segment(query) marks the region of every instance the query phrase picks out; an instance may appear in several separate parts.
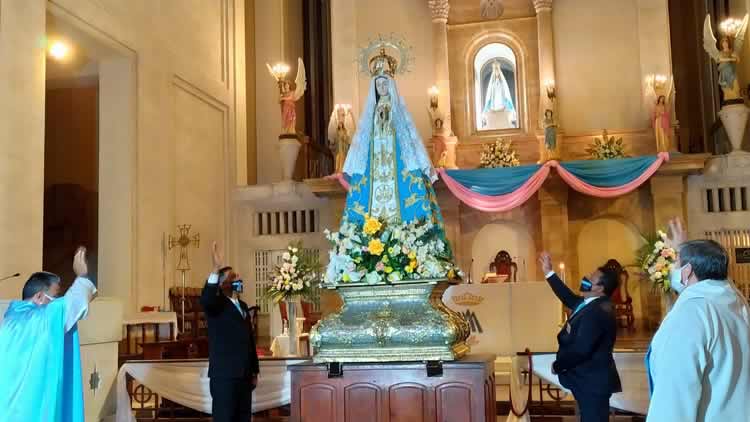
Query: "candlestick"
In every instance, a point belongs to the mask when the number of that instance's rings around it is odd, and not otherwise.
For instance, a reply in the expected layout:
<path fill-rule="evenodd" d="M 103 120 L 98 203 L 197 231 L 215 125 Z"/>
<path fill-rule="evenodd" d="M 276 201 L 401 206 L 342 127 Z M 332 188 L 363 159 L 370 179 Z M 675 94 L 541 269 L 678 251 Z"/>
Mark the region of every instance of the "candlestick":
<path fill-rule="evenodd" d="M 547 97 L 550 100 L 554 100 L 556 97 L 555 82 L 552 80 L 548 80 L 545 82 L 545 86 Z"/>

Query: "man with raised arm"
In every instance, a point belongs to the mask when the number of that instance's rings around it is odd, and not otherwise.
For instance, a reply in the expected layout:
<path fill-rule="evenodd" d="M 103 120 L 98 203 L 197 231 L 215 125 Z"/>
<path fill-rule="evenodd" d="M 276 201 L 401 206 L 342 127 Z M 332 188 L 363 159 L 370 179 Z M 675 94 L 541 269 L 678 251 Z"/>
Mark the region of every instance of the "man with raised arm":
<path fill-rule="evenodd" d="M 77 278 L 64 296 L 58 299 L 60 277 L 48 272 L 33 273 L 23 287 L 21 300 L 11 302 L 0 328 L 0 422 L 83 422 L 84 414 L 80 351 L 77 329 L 77 322 L 86 316 L 89 304 L 97 292 L 96 288 L 86 276 L 88 271 L 85 248 L 80 247 L 74 257 L 73 268 Z"/>

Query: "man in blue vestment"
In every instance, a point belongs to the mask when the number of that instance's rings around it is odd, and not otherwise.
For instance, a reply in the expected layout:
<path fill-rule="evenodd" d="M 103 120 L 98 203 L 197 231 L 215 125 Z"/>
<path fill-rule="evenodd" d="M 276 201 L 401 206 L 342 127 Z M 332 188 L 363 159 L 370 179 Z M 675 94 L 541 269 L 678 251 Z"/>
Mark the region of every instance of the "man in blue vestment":
<path fill-rule="evenodd" d="M 60 278 L 55 274 L 44 272 L 33 273 L 25 284 L 22 293 L 22 300 L 11 302 L 0 328 L 0 416 L 0 422 L 84 422 L 83 393 L 77 327 L 77 322 L 87 314 L 89 303 L 96 294 L 96 288 L 86 277 L 88 270 L 85 248 L 81 247 L 75 254 L 73 268 L 77 278 L 62 299 L 55 297 L 59 291 Z"/>

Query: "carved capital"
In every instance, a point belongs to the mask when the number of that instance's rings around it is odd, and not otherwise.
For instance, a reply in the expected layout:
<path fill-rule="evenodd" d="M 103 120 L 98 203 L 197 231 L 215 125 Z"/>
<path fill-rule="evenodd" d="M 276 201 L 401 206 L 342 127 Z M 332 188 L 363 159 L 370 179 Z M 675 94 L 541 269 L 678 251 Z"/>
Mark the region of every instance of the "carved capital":
<path fill-rule="evenodd" d="M 431 11 L 432 18 L 433 22 L 447 22 L 450 8 L 449 0 L 428 0 L 428 5 Z"/>
<path fill-rule="evenodd" d="M 533 4 L 535 8 L 536 13 L 538 14 L 541 12 L 552 12 L 553 0 L 533 0 Z"/>

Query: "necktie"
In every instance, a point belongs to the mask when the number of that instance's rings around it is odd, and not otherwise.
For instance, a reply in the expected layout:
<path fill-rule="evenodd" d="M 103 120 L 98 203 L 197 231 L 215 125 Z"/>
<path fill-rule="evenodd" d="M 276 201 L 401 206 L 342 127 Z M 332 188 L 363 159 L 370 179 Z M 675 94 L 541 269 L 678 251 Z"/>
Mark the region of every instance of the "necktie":
<path fill-rule="evenodd" d="M 571 317 L 574 315 L 586 305 L 586 301 L 584 300 L 578 305 L 571 315 Z"/>

